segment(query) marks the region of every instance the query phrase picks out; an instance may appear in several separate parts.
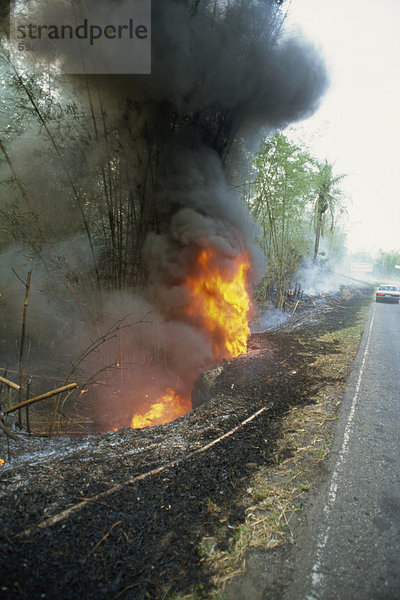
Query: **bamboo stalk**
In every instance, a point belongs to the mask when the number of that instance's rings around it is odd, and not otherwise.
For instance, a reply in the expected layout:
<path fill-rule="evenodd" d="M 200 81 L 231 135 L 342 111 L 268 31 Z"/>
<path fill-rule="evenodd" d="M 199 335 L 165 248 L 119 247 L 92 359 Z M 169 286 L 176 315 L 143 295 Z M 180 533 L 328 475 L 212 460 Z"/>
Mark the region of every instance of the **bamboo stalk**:
<path fill-rule="evenodd" d="M 18 391 L 20 390 L 20 386 L 10 381 L 4 377 L 0 376 L 0 381 L 1 383 L 6 385 L 10 388 L 14 389 L 14 390 Z"/>
<path fill-rule="evenodd" d="M 34 212 L 28 195 L 20 180 L 11 160 L 1 139 L 0 140 L 0 148 L 7 162 L 27 207 L 30 213 L 32 213 L 36 225 L 41 236 L 49 251 L 53 251 L 51 247 L 44 231 L 40 223 L 38 215 Z M 88 316 L 74 294 L 72 287 L 67 281 L 66 285 L 82 313 L 92 330 L 94 330 L 93 326 Z M 16 72 L 13 66 L 14 71 Z"/>
<path fill-rule="evenodd" d="M 26 412 L 26 425 L 27 431 L 29 435 L 31 434 L 30 421 L 29 409 L 29 405 L 28 404 L 25 408 Z M 29 400 L 30 392 L 30 388 L 32 381 L 32 377 L 29 377 L 27 385 L 26 394 L 26 400 Z"/>
<path fill-rule="evenodd" d="M 96 279 L 99 287 L 100 287 L 100 276 L 98 268 L 97 258 L 95 254 L 92 235 L 90 230 L 89 223 L 84 211 L 83 203 L 74 180 L 71 174 L 67 163 L 63 155 L 54 135 L 52 133 L 32 93 L 27 86 L 21 76 L 16 67 L 8 57 L 7 61 L 11 68 L 14 72 L 22 88 L 25 92 L 39 120 L 47 134 L 49 139 L 64 170 L 81 214 L 88 240 L 94 262 L 94 267 L 96 275 Z"/>
<path fill-rule="evenodd" d="M 19 403 L 23 402 L 22 401 L 22 391 L 23 363 L 23 358 L 25 342 L 26 327 L 27 317 L 27 311 L 29 302 L 29 298 L 31 281 L 32 270 L 28 272 L 27 279 L 25 287 L 26 287 L 24 303 L 22 323 L 21 339 L 20 343 L 19 362 Z M 19 422 L 19 426 L 22 427 L 22 414 L 20 409 L 18 418 Z"/>
<path fill-rule="evenodd" d="M 33 213 L 33 210 L 28 196 L 15 170 L 12 162 L 1 139 L 0 140 L 0 148 L 8 164 L 15 181 L 19 189 L 29 211 Z"/>
<path fill-rule="evenodd" d="M 92 332 L 92 333 L 96 333 L 95 327 L 94 326 L 89 316 L 80 302 L 75 293 L 70 283 L 67 280 L 66 285 L 67 289 L 69 290 L 78 308 L 87 322 Z"/>
<path fill-rule="evenodd" d="M 15 169 L 10 157 L 7 152 L 5 146 L 0 138 L 0 148 L 7 162 L 14 179 L 21 194 L 28 210 L 32 215 L 39 232 L 47 247 L 50 248 L 49 243 L 40 222 L 38 215 L 34 211 L 31 204 L 29 197 Z"/>
<path fill-rule="evenodd" d="M 51 397 L 64 392 L 70 390 L 77 388 L 79 384 L 73 383 L 74 384 L 69 384 L 60 388 L 53 390 L 41 395 L 19 403 L 7 409 L 3 414 L 8 414 L 26 406 Z"/>

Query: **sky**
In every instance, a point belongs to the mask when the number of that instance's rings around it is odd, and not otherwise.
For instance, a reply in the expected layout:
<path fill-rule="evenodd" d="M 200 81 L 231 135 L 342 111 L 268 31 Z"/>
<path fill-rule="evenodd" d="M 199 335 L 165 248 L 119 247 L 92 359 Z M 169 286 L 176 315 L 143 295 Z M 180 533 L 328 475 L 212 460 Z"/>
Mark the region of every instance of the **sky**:
<path fill-rule="evenodd" d="M 336 174 L 348 174 L 341 184 L 346 196 L 348 242 L 347 246 L 350 251 L 382 249 L 388 251 L 400 249 L 400 0 L 293 0 L 285 6 L 290 6 L 287 24 L 294 32 L 298 24 L 307 38 L 313 41 L 326 61 L 331 81 L 331 85 L 316 114 L 296 127 L 302 140 L 306 140 L 314 154 L 333 163 Z"/>

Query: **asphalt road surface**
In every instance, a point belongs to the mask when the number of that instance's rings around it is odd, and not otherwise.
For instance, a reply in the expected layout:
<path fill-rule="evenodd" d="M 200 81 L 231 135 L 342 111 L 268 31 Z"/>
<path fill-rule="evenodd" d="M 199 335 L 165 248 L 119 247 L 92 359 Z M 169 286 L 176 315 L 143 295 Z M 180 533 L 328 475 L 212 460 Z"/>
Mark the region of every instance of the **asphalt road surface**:
<path fill-rule="evenodd" d="M 292 581 L 286 591 L 285 600 L 400 600 L 400 304 L 374 304 L 371 308 L 357 357 L 347 385 L 340 413 L 337 433 L 331 452 L 332 474 L 310 509 L 304 538 L 297 552 Z"/>

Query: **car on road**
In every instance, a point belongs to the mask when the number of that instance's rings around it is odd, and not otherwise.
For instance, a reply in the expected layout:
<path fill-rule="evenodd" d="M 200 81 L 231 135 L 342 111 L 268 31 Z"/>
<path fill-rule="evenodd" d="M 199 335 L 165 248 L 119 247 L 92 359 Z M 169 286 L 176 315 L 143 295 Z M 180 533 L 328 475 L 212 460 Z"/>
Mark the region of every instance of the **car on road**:
<path fill-rule="evenodd" d="M 400 291 L 398 287 L 394 285 L 390 284 L 382 284 L 378 289 L 376 293 L 376 302 L 386 302 L 399 303 L 400 295 Z"/>

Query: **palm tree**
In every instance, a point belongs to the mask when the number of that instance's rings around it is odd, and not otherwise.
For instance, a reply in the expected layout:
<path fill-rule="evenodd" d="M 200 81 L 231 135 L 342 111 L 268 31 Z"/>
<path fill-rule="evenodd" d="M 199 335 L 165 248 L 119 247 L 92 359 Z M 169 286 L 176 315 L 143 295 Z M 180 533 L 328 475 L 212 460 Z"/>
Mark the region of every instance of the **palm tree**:
<path fill-rule="evenodd" d="M 315 230 L 315 237 L 313 262 L 315 263 L 317 259 L 321 237 L 323 234 L 323 228 L 325 221 L 325 215 L 329 212 L 331 219 L 330 231 L 333 231 L 336 210 L 340 207 L 342 191 L 337 185 L 346 175 L 344 174 L 334 176 L 332 165 L 325 161 L 325 163 L 319 165 L 319 171 L 317 174 L 317 198 L 315 204 L 314 222 Z"/>

